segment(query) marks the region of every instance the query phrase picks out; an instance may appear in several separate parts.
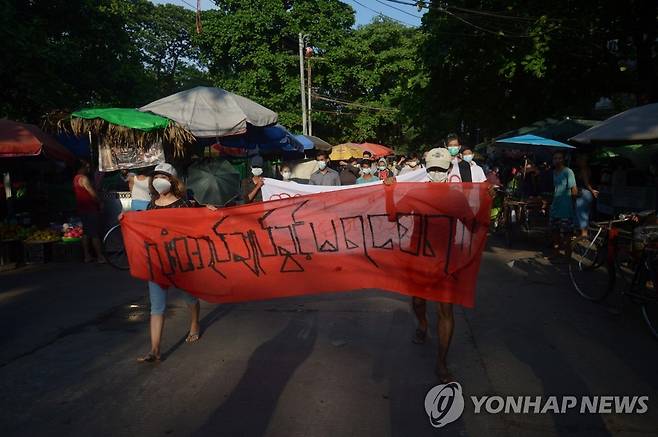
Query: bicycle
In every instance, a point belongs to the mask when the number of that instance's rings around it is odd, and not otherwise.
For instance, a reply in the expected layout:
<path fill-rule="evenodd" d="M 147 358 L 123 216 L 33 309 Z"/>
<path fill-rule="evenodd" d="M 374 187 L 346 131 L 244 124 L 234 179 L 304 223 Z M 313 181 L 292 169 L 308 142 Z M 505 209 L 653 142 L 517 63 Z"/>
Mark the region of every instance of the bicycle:
<path fill-rule="evenodd" d="M 618 219 L 595 223 L 590 228 L 590 236 L 576 238 L 571 244 L 571 256 L 569 262 L 569 275 L 574 288 L 583 298 L 595 302 L 601 302 L 615 289 L 618 276 L 625 282 L 620 291 L 623 305 L 624 297 L 641 306 L 643 317 L 651 333 L 658 339 L 658 297 L 656 268 L 658 264 L 658 226 L 633 226 L 634 217 L 651 214 L 645 211 L 637 215 L 621 215 Z M 618 225 L 628 223 L 635 228 L 629 231 Z"/>

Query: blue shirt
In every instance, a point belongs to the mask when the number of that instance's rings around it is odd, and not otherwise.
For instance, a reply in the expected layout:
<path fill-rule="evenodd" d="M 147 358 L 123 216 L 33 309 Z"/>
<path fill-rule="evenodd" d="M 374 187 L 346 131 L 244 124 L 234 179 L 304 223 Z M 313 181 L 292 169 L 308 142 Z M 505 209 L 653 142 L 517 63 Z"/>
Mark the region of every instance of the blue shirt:
<path fill-rule="evenodd" d="M 571 189 L 576 186 L 575 176 L 573 171 L 570 168 L 566 167 L 559 172 L 553 171 L 554 195 L 551 207 L 550 214 L 551 218 L 571 218 L 574 216 L 573 199 Z"/>

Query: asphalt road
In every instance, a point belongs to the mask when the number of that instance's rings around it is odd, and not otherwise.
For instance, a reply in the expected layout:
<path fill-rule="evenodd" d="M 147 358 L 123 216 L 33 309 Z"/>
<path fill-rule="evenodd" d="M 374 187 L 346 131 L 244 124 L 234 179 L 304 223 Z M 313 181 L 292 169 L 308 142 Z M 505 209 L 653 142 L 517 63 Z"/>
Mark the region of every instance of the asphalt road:
<path fill-rule="evenodd" d="M 641 436 L 658 435 L 658 343 L 646 333 L 634 306 L 628 304 L 620 316 L 604 306 L 585 302 L 571 289 L 565 267 L 552 265 L 535 250 L 503 250 L 493 240 L 485 254 L 479 279 L 477 307 L 473 310 L 458 309 L 450 365 L 467 398 L 462 417 L 440 429 L 433 428 L 424 409 L 425 394 L 437 383 L 433 373 L 436 343 L 434 335 L 424 347 L 410 343 L 414 322 L 407 297 L 374 290 L 229 305 L 202 304 L 203 337 L 197 344 L 184 344 L 188 319 L 187 310 L 179 299 L 171 299 L 165 328 L 164 361 L 156 365 L 137 364 L 134 359 L 148 350 L 146 285 L 104 265 L 53 264 L 0 273 L 0 436 L 401 436 Z M 648 410 L 645 414 L 514 414 L 475 414 L 470 396 L 547 396 L 649 395 Z"/>

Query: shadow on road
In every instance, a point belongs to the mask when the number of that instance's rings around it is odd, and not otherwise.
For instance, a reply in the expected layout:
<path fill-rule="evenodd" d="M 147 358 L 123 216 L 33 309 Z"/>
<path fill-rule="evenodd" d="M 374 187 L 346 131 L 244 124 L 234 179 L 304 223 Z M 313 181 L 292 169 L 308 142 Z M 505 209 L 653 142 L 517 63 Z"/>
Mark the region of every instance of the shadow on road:
<path fill-rule="evenodd" d="M 192 435 L 201 436 L 229 435 L 234 436 L 253 436 L 264 435 L 282 392 L 296 369 L 310 356 L 317 337 L 317 313 L 306 313 L 305 315 L 294 318 L 275 336 L 257 348 L 249 359 L 245 373 L 231 394 L 221 406 L 211 414 L 206 422 Z"/>

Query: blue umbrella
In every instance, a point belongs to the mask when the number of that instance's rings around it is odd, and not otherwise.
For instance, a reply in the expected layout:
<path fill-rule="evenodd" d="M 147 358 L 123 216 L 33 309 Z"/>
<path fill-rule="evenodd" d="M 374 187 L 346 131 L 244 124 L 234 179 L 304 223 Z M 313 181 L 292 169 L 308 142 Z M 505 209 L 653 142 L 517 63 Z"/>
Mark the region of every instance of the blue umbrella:
<path fill-rule="evenodd" d="M 294 135 L 295 139 L 304 146 L 304 150 L 310 150 L 315 148 L 315 144 L 307 136 L 303 135 Z"/>
<path fill-rule="evenodd" d="M 561 142 L 546 138 L 530 134 L 524 135 L 508 138 L 499 139 L 494 143 L 504 146 L 519 148 L 518 146 L 528 146 L 524 148 L 538 147 L 549 148 L 554 148 L 575 149 L 575 147 Z"/>

